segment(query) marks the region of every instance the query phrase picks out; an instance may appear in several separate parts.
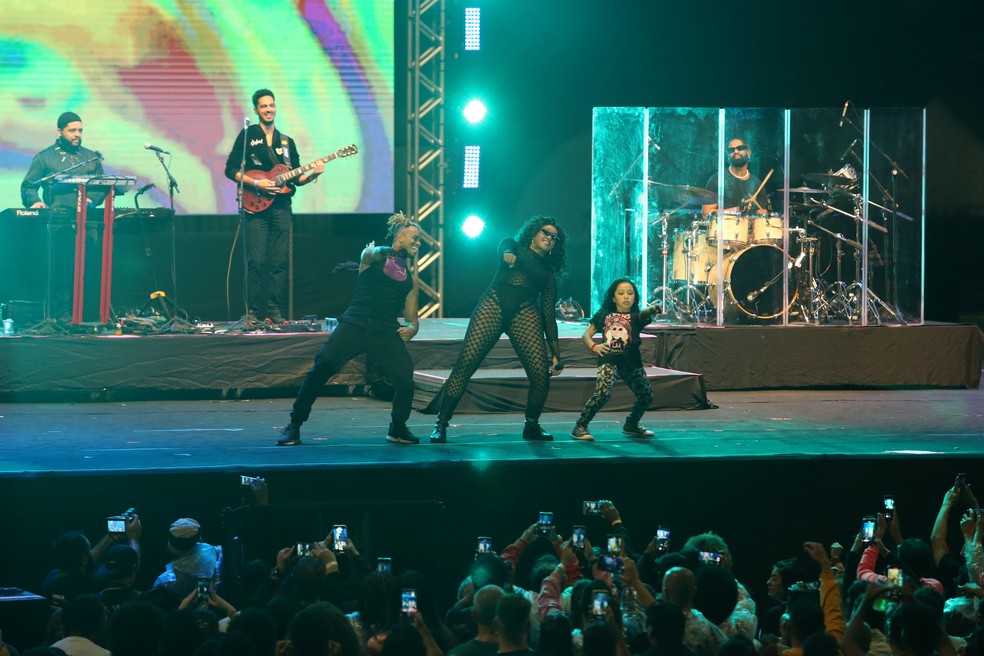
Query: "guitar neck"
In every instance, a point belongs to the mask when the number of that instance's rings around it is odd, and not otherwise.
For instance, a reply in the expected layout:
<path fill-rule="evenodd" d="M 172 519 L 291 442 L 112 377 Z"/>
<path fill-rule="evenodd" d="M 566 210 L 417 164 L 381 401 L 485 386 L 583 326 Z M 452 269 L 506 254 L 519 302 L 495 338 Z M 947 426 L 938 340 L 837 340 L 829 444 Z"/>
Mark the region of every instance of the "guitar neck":
<path fill-rule="evenodd" d="M 315 167 L 317 163 L 321 162 L 326 163 L 338 157 L 337 153 L 332 154 L 318 159 L 312 162 L 277 175 L 274 179 L 278 186 L 282 186 L 286 183 L 302 175 Z"/>

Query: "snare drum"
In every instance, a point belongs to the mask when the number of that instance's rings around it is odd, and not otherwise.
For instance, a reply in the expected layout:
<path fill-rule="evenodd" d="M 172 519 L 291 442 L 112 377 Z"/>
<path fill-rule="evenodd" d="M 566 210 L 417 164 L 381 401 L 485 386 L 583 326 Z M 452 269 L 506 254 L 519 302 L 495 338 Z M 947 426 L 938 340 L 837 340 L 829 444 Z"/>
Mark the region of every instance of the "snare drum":
<path fill-rule="evenodd" d="M 751 242 L 754 244 L 774 244 L 781 245 L 783 240 L 783 217 L 778 214 L 768 214 L 764 215 L 756 215 L 751 218 Z"/>
<path fill-rule="evenodd" d="M 739 246 L 747 244 L 749 239 L 749 217 L 735 212 L 725 211 L 717 215 L 713 213 L 710 217 L 710 223 L 708 235 L 708 243 L 712 245 L 717 244 L 720 235 L 725 246 Z M 721 231 L 719 236 L 719 227 Z"/>
<path fill-rule="evenodd" d="M 708 245 L 707 233 L 703 232 L 696 233 L 696 243 L 689 249 L 687 243 L 688 239 L 694 232 L 689 230 L 678 230 L 674 235 L 674 244 L 672 266 L 672 279 L 678 281 L 687 281 L 691 284 L 707 284 L 709 272 L 716 260 L 717 254 L 716 248 Z M 687 274 L 687 267 L 688 257 L 690 262 L 689 278 Z"/>

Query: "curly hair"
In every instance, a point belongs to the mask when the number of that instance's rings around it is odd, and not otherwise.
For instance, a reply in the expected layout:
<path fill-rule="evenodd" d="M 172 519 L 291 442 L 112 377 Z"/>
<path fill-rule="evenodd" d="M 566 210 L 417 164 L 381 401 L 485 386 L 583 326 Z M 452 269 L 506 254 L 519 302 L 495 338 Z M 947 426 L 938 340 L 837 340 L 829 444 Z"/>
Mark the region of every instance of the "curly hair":
<path fill-rule="evenodd" d="M 544 225 L 552 225 L 557 231 L 559 239 L 555 243 L 554 248 L 544 258 L 557 278 L 562 278 L 566 273 L 566 253 L 565 248 L 566 236 L 564 231 L 557 223 L 553 217 L 536 215 L 529 218 L 520 229 L 514 238 L 521 247 L 528 246 L 536 234 Z"/>
<path fill-rule="evenodd" d="M 420 228 L 419 223 L 414 220 L 407 217 L 401 212 L 397 212 L 389 217 L 387 221 L 387 238 L 392 238 L 401 230 L 405 228 L 412 227 Z"/>
<path fill-rule="evenodd" d="M 602 304 L 601 310 L 607 313 L 615 312 L 616 310 L 614 295 L 619 285 L 623 283 L 629 283 L 632 287 L 635 293 L 635 299 L 629 311 L 637 314 L 640 310 L 640 301 L 638 288 L 630 278 L 626 277 L 622 277 L 613 281 L 605 293 Z"/>

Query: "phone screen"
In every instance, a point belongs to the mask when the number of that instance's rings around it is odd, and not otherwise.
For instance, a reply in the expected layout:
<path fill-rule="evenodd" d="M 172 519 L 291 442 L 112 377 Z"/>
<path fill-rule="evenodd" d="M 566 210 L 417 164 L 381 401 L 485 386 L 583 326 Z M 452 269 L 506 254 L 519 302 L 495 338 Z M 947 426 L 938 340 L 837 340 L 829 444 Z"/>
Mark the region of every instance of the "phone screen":
<path fill-rule="evenodd" d="M 211 596 L 211 579 L 202 577 L 197 579 L 197 597 L 199 601 L 208 601 Z"/>
<path fill-rule="evenodd" d="M 401 612 L 407 616 L 415 614 L 417 611 L 417 598 L 415 589 L 403 589 L 401 595 Z"/>
<path fill-rule="evenodd" d="M 479 537 L 477 540 L 476 552 L 481 554 L 492 553 L 492 539 L 489 537 Z"/>
<path fill-rule="evenodd" d="M 721 554 L 718 552 L 709 552 L 701 551 L 698 555 L 699 562 L 703 564 L 720 564 L 722 560 Z"/>
<path fill-rule="evenodd" d="M 609 535 L 607 541 L 607 549 L 609 554 L 615 556 L 621 555 L 622 547 L 622 540 L 621 536 L 615 535 Z"/>
<path fill-rule="evenodd" d="M 308 556 L 311 552 L 313 548 L 312 543 L 296 543 L 296 550 L 298 558 Z"/>
<path fill-rule="evenodd" d="M 869 543 L 873 540 L 874 536 L 876 521 L 874 517 L 864 517 L 862 523 L 862 542 Z"/>
<path fill-rule="evenodd" d="M 554 526 L 554 515 L 552 512 L 542 511 L 539 514 L 538 525 L 539 523 L 538 532 L 542 535 L 549 535 Z"/>
<path fill-rule="evenodd" d="M 597 590 L 593 592 L 591 614 L 597 617 L 603 617 L 606 615 L 609 602 L 609 594 L 605 591 Z"/>
<path fill-rule="evenodd" d="M 600 514 L 600 501 L 583 501 L 583 514 L 588 515 L 596 514 Z"/>
<path fill-rule="evenodd" d="M 582 526 L 574 526 L 572 533 L 572 546 L 576 549 L 583 550 L 585 545 L 586 531 L 586 527 Z"/>
<path fill-rule="evenodd" d="M 125 533 L 126 529 L 126 523 L 124 519 L 115 517 L 107 519 L 107 532 L 113 534 L 118 534 Z"/>
<path fill-rule="evenodd" d="M 392 573 L 392 565 L 391 558 L 387 557 L 379 557 L 377 560 L 377 571 L 379 572 Z"/>
<path fill-rule="evenodd" d="M 344 525 L 337 525 L 332 528 L 333 543 L 335 551 L 342 551 L 347 547 L 348 543 L 347 527 Z"/>

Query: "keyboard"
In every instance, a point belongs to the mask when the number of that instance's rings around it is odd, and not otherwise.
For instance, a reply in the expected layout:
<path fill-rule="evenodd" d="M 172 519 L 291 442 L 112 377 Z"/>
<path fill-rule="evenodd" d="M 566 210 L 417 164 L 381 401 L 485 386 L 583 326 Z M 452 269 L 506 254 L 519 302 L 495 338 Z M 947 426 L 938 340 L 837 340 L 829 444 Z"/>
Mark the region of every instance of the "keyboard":
<path fill-rule="evenodd" d="M 64 176 L 56 176 L 55 180 L 58 184 L 71 185 L 84 184 L 88 186 L 136 186 L 136 178 L 130 176 L 108 175 L 78 175 L 74 176 L 65 174 Z"/>
<path fill-rule="evenodd" d="M 8 221 L 19 218 L 30 218 L 55 224 L 64 223 L 72 223 L 75 219 L 75 212 L 63 209 L 41 208 L 10 208 L 0 211 L 0 221 Z M 167 220 L 174 217 L 174 211 L 168 208 L 131 208 L 116 206 L 114 210 L 114 220 L 133 219 Z M 89 209 L 88 216 L 88 221 L 101 221 L 103 214 L 102 208 Z"/>

